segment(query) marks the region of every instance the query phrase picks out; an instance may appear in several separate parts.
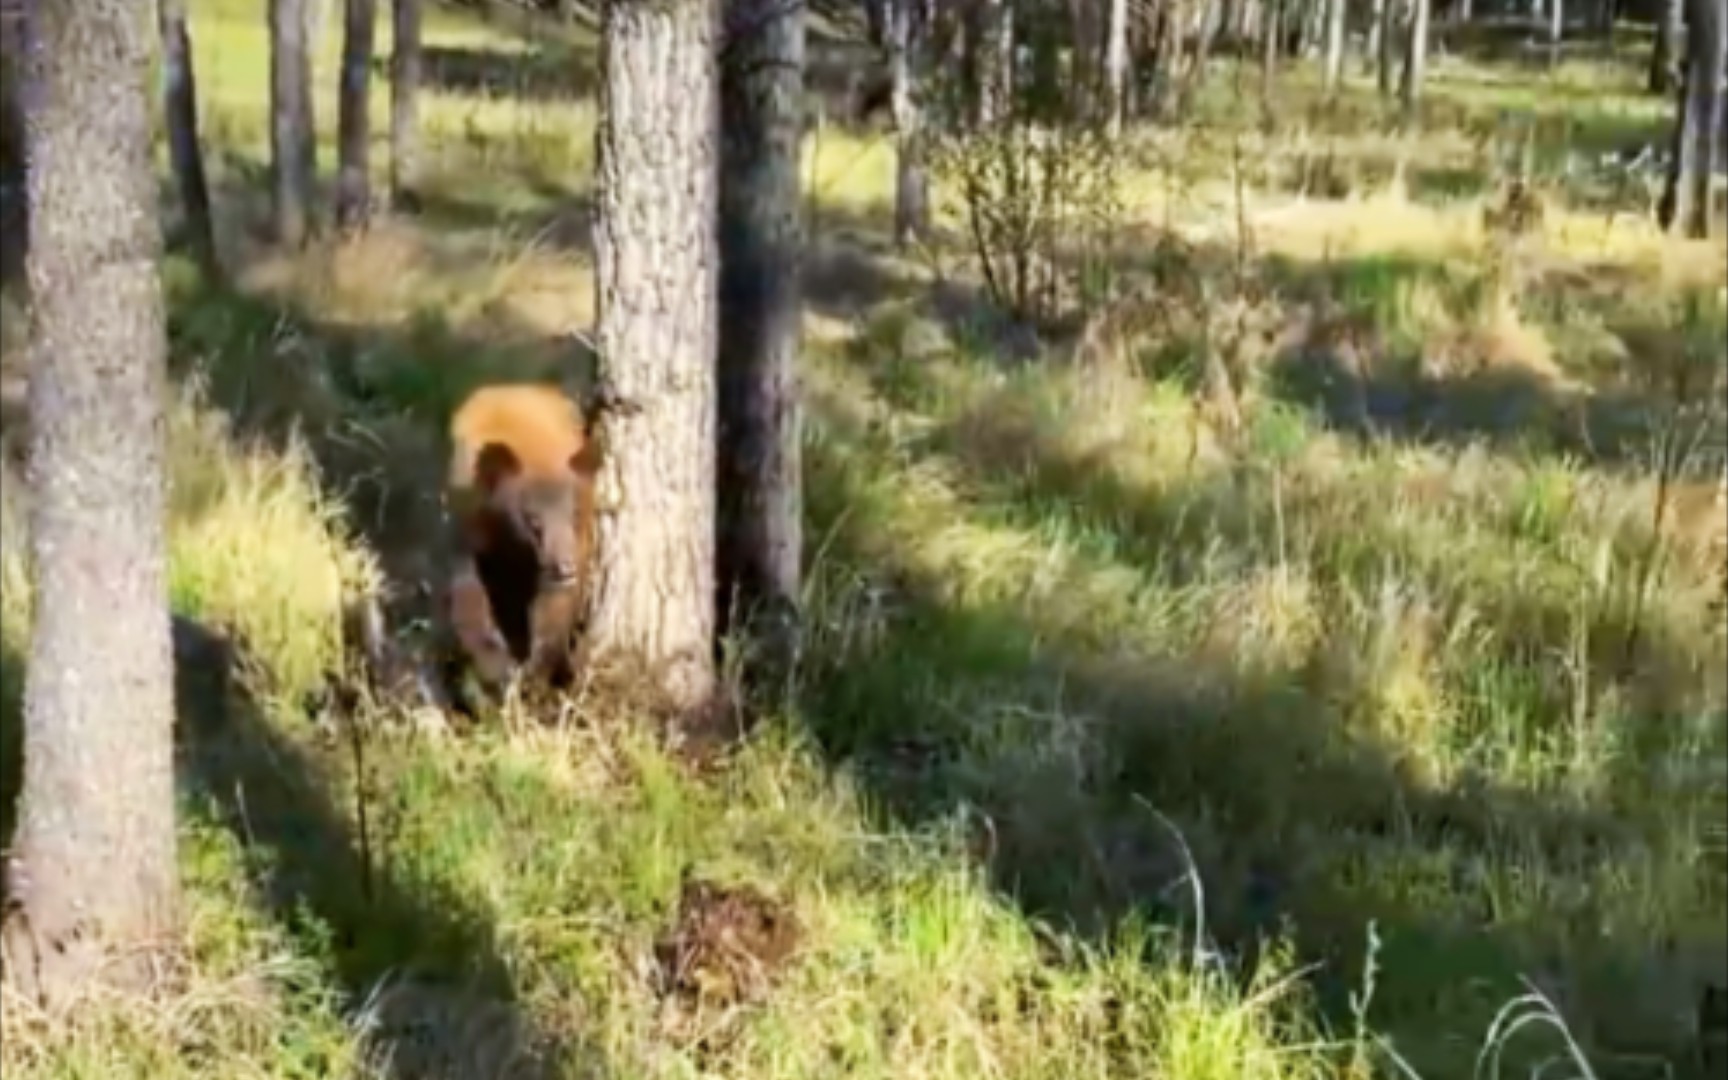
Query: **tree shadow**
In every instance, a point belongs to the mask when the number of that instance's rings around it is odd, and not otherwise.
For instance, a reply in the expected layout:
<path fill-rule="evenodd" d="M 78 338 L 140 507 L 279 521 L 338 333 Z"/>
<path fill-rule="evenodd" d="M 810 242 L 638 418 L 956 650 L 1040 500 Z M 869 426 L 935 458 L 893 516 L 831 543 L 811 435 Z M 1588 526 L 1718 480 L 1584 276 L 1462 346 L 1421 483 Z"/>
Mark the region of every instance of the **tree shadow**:
<path fill-rule="evenodd" d="M 1493 866 L 1551 875 L 1555 889 L 1579 888 L 1590 867 L 1641 857 L 1640 829 L 1603 806 L 1481 781 L 1435 785 L 1397 749 L 1348 731 L 1343 711 L 1378 692 L 1371 672 L 1325 677 L 1320 653 L 1250 669 L 1220 646 L 1150 655 L 1122 642 L 1093 641 L 1058 611 L 1047 620 L 1014 603 L 969 599 L 869 520 L 871 497 L 846 459 L 874 437 L 837 401 L 812 401 L 825 433 L 810 464 L 811 533 L 824 536 L 824 558 L 865 575 L 876 624 L 813 673 L 800 709 L 830 758 L 853 773 L 894 820 L 913 827 L 974 807 L 990 822 L 982 848 L 995 884 L 1034 916 L 1098 936 L 1135 911 L 1170 921 L 1192 919 L 1183 853 L 1159 813 L 1179 829 L 1203 882 L 1205 925 L 1229 955 L 1250 959 L 1266 934 L 1290 924 L 1302 956 L 1323 964 L 1316 981 L 1330 1016 L 1348 1025 L 1348 994 L 1359 987 L 1369 920 L 1378 921 L 1383 948 L 1372 1023 L 1388 1026 L 1427 1076 L 1468 1070 L 1475 1048 L 1454 1041 L 1479 1035 L 1502 1004 L 1520 992 L 1519 973 L 1541 973 L 1591 1048 L 1672 1053 L 1688 1038 L 1670 997 L 1646 1010 L 1625 1005 L 1626 979 L 1648 980 L 1646 942 L 1613 944 L 1556 962 L 1587 902 L 1536 928 L 1497 913 Z M 1202 513 L 1188 513 L 1186 525 L 1139 538 L 1168 579 L 1232 538 L 1214 534 Z M 1010 473 L 1041 450 L 960 461 L 938 437 L 916 457 L 942 471 Z M 1082 507 L 1099 496 L 1079 463 L 1067 463 L 1065 484 L 1046 476 L 1052 496 Z M 1140 513 L 1173 522 L 1184 509 L 1151 501 Z M 1025 447 L 1018 430 L 993 445 Z M 979 521 L 1001 522 L 1002 514 L 978 506 Z M 1714 942 L 1680 944 L 1709 956 Z M 1119 508 L 1099 505 L 1081 514 L 1110 515 Z M 1137 531 L 1117 520 L 1119 540 Z M 1686 993 L 1682 977 L 1665 989 Z"/>
<path fill-rule="evenodd" d="M 355 815 L 338 808 L 330 770 L 307 747 L 266 720 L 235 673 L 234 647 L 218 635 L 186 619 L 175 618 L 174 630 L 183 763 L 203 810 L 245 842 L 259 869 L 257 897 L 274 918 L 298 933 L 325 934 L 331 972 L 386 1075 L 399 1077 L 562 1076 L 573 1066 L 606 1074 L 598 1051 L 536 1030 L 523 1013 L 489 916 L 465 897 L 433 880 L 389 870 L 381 850 L 369 850 L 355 830 Z"/>
<path fill-rule="evenodd" d="M 525 1016 L 487 913 L 437 881 L 391 869 L 381 847 L 368 850 L 355 832 L 354 815 L 338 806 L 338 785 L 323 757 L 269 723 L 236 672 L 236 649 L 226 638 L 178 615 L 173 621 L 177 710 L 176 757 L 192 812 L 231 830 L 245 848 L 259 905 L 296 937 L 317 937 L 329 977 L 343 995 L 343 1006 L 379 1075 L 419 1080 L 507 1075 L 527 1078 L 610 1074 L 597 1049 L 536 1028 Z M 23 660 L 8 641 L 0 650 L 0 849 L 11 843 L 21 785 Z"/>

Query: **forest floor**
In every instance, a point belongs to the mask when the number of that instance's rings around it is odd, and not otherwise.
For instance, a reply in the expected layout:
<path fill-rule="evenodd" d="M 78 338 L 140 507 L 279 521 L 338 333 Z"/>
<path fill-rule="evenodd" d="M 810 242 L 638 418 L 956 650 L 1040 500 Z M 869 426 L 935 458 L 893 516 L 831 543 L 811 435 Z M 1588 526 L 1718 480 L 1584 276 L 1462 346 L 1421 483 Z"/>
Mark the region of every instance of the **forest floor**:
<path fill-rule="evenodd" d="M 442 418 L 465 390 L 487 379 L 568 376 L 593 309 L 584 194 L 592 160 L 592 34 L 540 35 L 445 8 L 428 15 L 434 77 L 423 106 L 428 174 L 422 213 L 289 259 L 262 245 L 268 55 L 262 3 L 194 0 L 190 11 L 228 287 L 204 287 L 177 256 L 168 262 L 173 364 L 171 584 L 182 658 L 184 969 L 162 1000 L 97 1002 L 59 1028 L 6 1001 L 0 1065 L 9 1078 L 240 1077 L 1232 1078 L 1466 1077 L 1489 1043 L 1519 1072 L 1568 1050 L 1554 1025 L 1491 1030 L 1508 1004 L 1539 988 L 1598 1076 L 1709 1076 L 1708 987 L 1728 985 L 1728 699 L 1721 507 L 1709 468 L 1682 471 L 1655 546 L 1656 449 L 1698 431 L 1719 454 L 1721 414 L 1684 377 L 1723 369 L 1725 271 L 1720 246 L 1665 240 L 1644 220 L 1644 191 L 1594 181 L 1580 162 L 1665 129 L 1667 105 L 1639 93 L 1640 49 L 1543 68 L 1438 57 L 1419 138 L 1392 135 L 1369 78 L 1323 108 L 1308 64 L 1281 77 L 1275 123 L 1261 123 L 1257 74 L 1215 73 L 1189 127 L 1140 137 L 1105 259 L 1124 314 L 1075 350 L 1069 334 L 1010 327 L 979 294 L 960 228 L 920 259 L 890 252 L 892 142 L 830 126 L 814 144 L 806 354 L 809 657 L 797 683 L 730 758 L 691 772 L 615 702 L 580 699 L 552 720 L 452 732 L 370 705 L 345 713 L 321 688 L 341 660 L 344 599 L 382 580 L 413 604 L 436 500 Z M 1 520 L 4 791 L 14 792 L 29 599 L 21 483 L 7 482 Z M 1243 325 L 1261 335 L 1239 433 L 1196 422 L 1191 358 Z M 1525 130 L 1547 212 L 1504 269 L 1482 215 Z M 320 126 L 331 133 L 340 19 L 331 16 L 318 63 Z M 6 438 L 17 448 L 18 318 L 6 317 Z"/>

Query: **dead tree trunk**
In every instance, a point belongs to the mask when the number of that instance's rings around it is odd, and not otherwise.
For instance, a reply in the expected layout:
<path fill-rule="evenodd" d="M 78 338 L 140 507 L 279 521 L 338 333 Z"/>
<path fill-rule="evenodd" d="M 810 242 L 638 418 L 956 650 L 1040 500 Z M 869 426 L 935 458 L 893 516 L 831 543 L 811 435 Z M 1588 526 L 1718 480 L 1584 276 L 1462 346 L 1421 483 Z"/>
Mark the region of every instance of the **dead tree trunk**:
<path fill-rule="evenodd" d="M 776 0 L 731 0 L 720 77 L 721 103 L 719 401 L 717 580 L 719 633 L 742 629 L 764 647 L 762 670 L 784 674 L 797 654 L 802 549 L 801 434 L 796 365 L 802 325 L 801 288 L 802 233 L 799 174 L 800 123 L 805 45 L 803 8 Z"/>
<path fill-rule="evenodd" d="M 716 7 L 710 0 L 612 0 L 604 7 L 602 29 L 601 123 L 597 131 L 595 258 L 605 460 L 600 477 L 599 570 L 592 646 L 596 659 L 613 657 L 638 667 L 679 712 L 700 712 L 714 700 L 716 351 L 718 102 L 715 67 Z"/>
<path fill-rule="evenodd" d="M 417 104 L 422 68 L 420 0 L 393 0 L 392 21 L 390 164 L 390 201 L 392 208 L 406 210 L 413 209 L 418 172 Z"/>
<path fill-rule="evenodd" d="M 370 134 L 369 102 L 376 19 L 376 0 L 345 0 L 344 39 L 339 86 L 338 170 L 335 197 L 335 218 L 339 232 L 350 233 L 363 230 L 369 222 L 371 197 L 369 168 Z"/>
<path fill-rule="evenodd" d="M 171 165 L 181 199 L 189 244 L 202 272 L 210 279 L 219 276 L 209 191 L 198 132 L 197 88 L 184 0 L 159 0 L 157 14 L 162 53 L 165 125 Z"/>
<path fill-rule="evenodd" d="M 155 972 L 150 948 L 167 944 L 178 919 L 173 743 L 174 691 L 166 574 L 164 454 L 165 328 L 157 263 L 162 249 L 152 162 L 148 76 L 152 26 L 148 7 L 119 0 L 33 5 L 24 28 L 27 142 L 32 152 L 27 187 L 35 233 L 25 260 L 31 300 L 29 380 L 30 546 L 36 603 L 24 696 L 24 771 L 20 824 L 7 862 L 6 978 L 20 991 L 53 1007 L 94 981 L 135 991 L 146 987 Z"/>
<path fill-rule="evenodd" d="M 316 171 L 316 152 L 306 0 L 269 0 L 271 92 L 272 202 L 274 226 L 278 242 L 293 249 L 303 246 L 311 232 L 312 194 Z"/>

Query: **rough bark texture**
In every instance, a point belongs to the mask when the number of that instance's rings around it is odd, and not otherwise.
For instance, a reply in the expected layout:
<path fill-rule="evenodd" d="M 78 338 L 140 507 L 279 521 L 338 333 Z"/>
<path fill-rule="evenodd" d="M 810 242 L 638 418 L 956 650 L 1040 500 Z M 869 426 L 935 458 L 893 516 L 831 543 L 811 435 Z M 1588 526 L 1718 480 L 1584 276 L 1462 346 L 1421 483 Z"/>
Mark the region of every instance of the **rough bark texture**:
<path fill-rule="evenodd" d="M 801 436 L 796 363 L 801 334 L 800 109 L 805 48 L 804 6 L 779 0 L 732 0 L 727 12 L 728 36 L 720 78 L 723 134 L 720 191 L 718 570 L 721 633 L 741 625 L 759 631 L 770 666 L 783 666 L 795 652 L 802 547 Z"/>
<path fill-rule="evenodd" d="M 1672 93 L 1678 81 L 1675 58 L 1678 44 L 1683 32 L 1684 0 L 1661 0 L 1662 6 L 1656 23 L 1654 40 L 1647 80 L 1648 91 L 1658 94 Z"/>
<path fill-rule="evenodd" d="M 345 26 L 339 90 L 338 170 L 335 197 L 335 218 L 338 229 L 347 232 L 363 229 L 368 222 L 370 209 L 369 153 L 370 135 L 369 112 L 370 88 L 376 19 L 376 0 L 345 0 Z"/>
<path fill-rule="evenodd" d="M 607 457 L 600 476 L 600 560 L 593 643 L 596 660 L 614 656 L 644 665 L 675 708 L 700 711 L 713 697 L 715 498 L 718 100 L 715 67 L 716 10 L 712 0 L 610 0 L 602 18 L 601 120 L 597 133 L 597 217 L 595 231 L 599 355 L 605 410 L 604 437 Z"/>
<path fill-rule="evenodd" d="M 162 52 L 165 124 L 171 165 L 182 202 L 188 242 L 203 272 L 214 277 L 218 271 L 209 193 L 198 131 L 197 89 L 184 0 L 159 0 L 157 12 Z"/>
<path fill-rule="evenodd" d="M 888 18 L 892 110 L 896 137 L 897 170 L 896 175 L 895 228 L 896 243 L 903 247 L 924 233 L 928 220 L 929 187 L 925 151 L 925 139 L 919 55 L 922 35 L 917 18 L 915 0 L 887 0 L 890 6 Z"/>
<path fill-rule="evenodd" d="M 413 202 L 418 168 L 417 101 L 422 72 L 421 21 L 420 0 L 393 0 L 392 24 L 390 162 L 390 198 L 392 207 L 406 207 Z"/>
<path fill-rule="evenodd" d="M 1429 32 L 1431 0 L 1410 0 L 1409 26 L 1400 91 L 1402 104 L 1407 119 L 1413 119 L 1420 101 L 1425 79 Z"/>
<path fill-rule="evenodd" d="M 117 0 L 35 4 L 26 23 L 25 113 L 32 163 L 27 183 L 34 231 L 27 261 L 31 303 L 29 379 L 30 534 L 37 602 L 24 694 L 25 759 L 20 822 L 6 871 L 11 910 L 5 934 L 8 980 L 51 1006 L 69 1000 L 88 978 L 136 989 L 152 970 L 142 950 L 173 931 L 178 912 L 173 761 L 173 673 L 165 573 L 163 411 L 165 387 L 164 315 L 156 262 L 160 255 L 147 83 L 152 17 L 149 7 Z"/>
<path fill-rule="evenodd" d="M 1688 11 L 1689 24 L 1685 63 L 1680 86 L 1670 170 L 1659 210 L 1662 225 L 1696 239 L 1710 236 L 1712 219 L 1710 194 L 1712 170 L 1721 153 L 1724 121 L 1723 83 L 1728 16 L 1724 13 L 1721 0 L 1689 0 Z"/>
<path fill-rule="evenodd" d="M 309 235 L 313 184 L 316 170 L 313 107 L 311 93 L 311 60 L 308 45 L 308 0 L 269 0 L 271 103 L 272 202 L 277 241 L 294 248 L 303 245 Z"/>
<path fill-rule="evenodd" d="M 1326 0 L 1326 27 L 1323 66 L 1323 84 L 1327 93 L 1336 93 L 1340 87 L 1343 75 L 1346 15 L 1346 0 Z"/>

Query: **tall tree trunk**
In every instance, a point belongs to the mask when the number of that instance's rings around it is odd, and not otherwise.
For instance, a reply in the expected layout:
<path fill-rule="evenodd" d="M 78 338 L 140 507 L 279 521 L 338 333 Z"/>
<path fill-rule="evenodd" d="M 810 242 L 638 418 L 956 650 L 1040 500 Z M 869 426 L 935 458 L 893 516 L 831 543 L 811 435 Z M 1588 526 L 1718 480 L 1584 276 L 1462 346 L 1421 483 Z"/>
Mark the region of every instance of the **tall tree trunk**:
<path fill-rule="evenodd" d="M 1341 85 L 1343 73 L 1346 5 L 1345 0 L 1326 0 L 1326 30 L 1323 73 L 1323 85 L 1327 94 L 1336 94 Z"/>
<path fill-rule="evenodd" d="M 210 197 L 198 133 L 197 89 L 184 0 L 159 0 L 157 10 L 162 55 L 164 90 L 164 119 L 172 169 L 181 198 L 190 247 L 202 271 L 211 279 L 219 275 L 212 220 Z"/>
<path fill-rule="evenodd" d="M 1109 0 L 1106 30 L 1105 68 L 1107 92 L 1107 104 L 1106 131 L 1111 140 L 1119 138 L 1123 129 L 1129 71 L 1128 38 L 1129 0 Z"/>
<path fill-rule="evenodd" d="M 54 1005 L 92 980 L 135 989 L 147 983 L 154 967 L 145 950 L 175 932 L 178 915 L 173 748 L 174 695 L 166 574 L 163 420 L 166 340 L 157 262 L 161 248 L 152 160 L 148 77 L 152 24 L 149 7 L 120 0 L 33 4 L 24 28 L 27 138 L 32 154 L 27 186 L 35 232 L 26 260 L 31 300 L 29 380 L 30 546 L 37 602 L 24 693 L 24 770 L 20 822 L 7 868 L 6 975 L 22 992 Z"/>
<path fill-rule="evenodd" d="M 1723 153 L 1724 117 L 1723 83 L 1728 27 L 1721 0 L 1689 0 L 1687 44 L 1675 122 L 1670 170 L 1659 210 L 1662 226 L 1693 238 L 1709 238 L 1713 216 L 1710 197 L 1712 168 Z"/>
<path fill-rule="evenodd" d="M 269 0 L 270 31 L 272 194 L 274 225 L 278 242 L 294 249 L 303 245 L 309 236 L 316 165 L 315 127 L 311 90 L 311 59 L 307 45 L 308 18 L 305 0 Z"/>
<path fill-rule="evenodd" d="M 915 0 L 888 0 L 892 110 L 895 129 L 897 162 L 895 215 L 895 241 L 902 249 L 925 232 L 928 222 L 929 187 L 926 157 L 920 56 L 924 28 L 918 25 Z"/>
<path fill-rule="evenodd" d="M 1261 90 L 1263 103 L 1269 107 L 1273 95 L 1281 37 L 1283 32 L 1282 23 L 1289 0 L 1265 0 L 1261 38 Z"/>
<path fill-rule="evenodd" d="M 1381 96 L 1388 98 L 1392 95 L 1392 76 L 1398 44 L 1397 31 L 1401 12 L 1409 0 L 1381 0 L 1376 57 L 1376 73 L 1377 87 Z"/>
<path fill-rule="evenodd" d="M 422 74 L 421 19 L 420 0 L 393 0 L 392 24 L 390 162 L 390 201 L 393 208 L 411 209 L 415 201 L 418 173 L 417 101 Z"/>
<path fill-rule="evenodd" d="M 1430 0 L 1410 0 L 1409 25 L 1400 90 L 1402 104 L 1407 122 L 1415 118 L 1420 101 L 1425 80 L 1429 31 Z"/>
<path fill-rule="evenodd" d="M 339 88 L 338 168 L 335 197 L 335 217 L 338 230 L 347 233 L 365 229 L 371 210 L 369 164 L 370 136 L 369 110 L 371 73 L 376 22 L 376 0 L 345 0 L 344 38 Z"/>
<path fill-rule="evenodd" d="M 1561 57 L 1564 29 L 1564 0 L 1549 0 L 1549 24 L 1547 29 L 1549 64 L 1551 70 L 1558 67 Z"/>
<path fill-rule="evenodd" d="M 1676 55 L 1683 32 L 1684 0 L 1660 0 L 1661 8 L 1657 19 L 1651 61 L 1647 76 L 1647 87 L 1652 94 L 1667 94 L 1673 92 L 1676 86 Z"/>
<path fill-rule="evenodd" d="M 715 66 L 716 9 L 712 0 L 609 0 L 602 16 L 601 120 L 597 132 L 595 254 L 599 352 L 604 403 L 606 461 L 600 476 L 600 544 L 593 647 L 596 657 L 610 655 L 641 665 L 675 709 L 696 712 L 714 700 L 716 414 L 718 101 Z"/>
<path fill-rule="evenodd" d="M 799 174 L 800 123 L 805 49 L 804 6 L 777 0 L 730 0 L 720 79 L 722 130 L 720 190 L 718 536 L 719 631 L 745 630 L 765 648 L 765 668 L 783 674 L 797 654 L 802 549 L 801 434 L 797 370 L 802 321 L 801 288 L 802 233 Z"/>
<path fill-rule="evenodd" d="M 1373 0 L 1364 51 L 1362 57 L 1364 74 L 1373 74 L 1376 69 L 1381 47 L 1385 14 L 1388 0 Z"/>
<path fill-rule="evenodd" d="M 968 43 L 974 55 L 973 65 L 977 84 L 976 111 L 973 121 L 976 127 L 987 127 L 1007 114 L 1013 66 L 1013 48 L 1010 0 L 977 0 L 975 30 Z"/>

